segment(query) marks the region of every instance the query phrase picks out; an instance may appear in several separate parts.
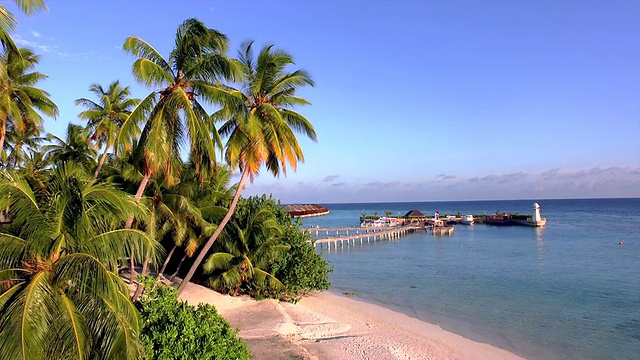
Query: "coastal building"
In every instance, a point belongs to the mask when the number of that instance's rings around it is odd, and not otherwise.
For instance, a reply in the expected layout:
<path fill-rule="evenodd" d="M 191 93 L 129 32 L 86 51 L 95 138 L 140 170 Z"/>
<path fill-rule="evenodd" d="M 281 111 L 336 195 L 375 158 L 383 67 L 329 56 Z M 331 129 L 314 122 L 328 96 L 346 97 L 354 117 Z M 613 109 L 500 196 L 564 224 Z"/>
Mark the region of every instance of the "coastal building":
<path fill-rule="evenodd" d="M 407 212 L 404 216 L 405 220 L 410 223 L 411 222 L 418 222 L 423 221 L 427 218 L 426 217 L 421 211 L 414 209 Z"/>
<path fill-rule="evenodd" d="M 293 217 L 301 217 L 299 218 L 318 216 L 329 214 L 329 209 L 323 206 L 315 204 L 297 204 L 295 205 L 287 205 L 283 207 L 283 210 L 288 213 Z"/>

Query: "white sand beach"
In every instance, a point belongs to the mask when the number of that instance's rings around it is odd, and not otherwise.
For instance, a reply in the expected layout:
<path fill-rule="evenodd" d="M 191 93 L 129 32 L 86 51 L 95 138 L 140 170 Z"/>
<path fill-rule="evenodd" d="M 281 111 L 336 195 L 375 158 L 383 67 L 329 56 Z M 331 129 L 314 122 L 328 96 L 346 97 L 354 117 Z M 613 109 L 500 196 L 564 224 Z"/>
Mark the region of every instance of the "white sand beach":
<path fill-rule="evenodd" d="M 476 342 L 445 330 L 440 327 L 379 306 L 347 297 L 326 292 L 313 294 L 304 298 L 297 304 L 284 303 L 273 300 L 256 301 L 246 297 L 233 297 L 220 294 L 202 286 L 189 284 L 180 298 L 195 305 L 201 302 L 213 304 L 234 328 L 241 328 L 240 335 L 251 349 L 253 359 L 321 359 L 325 360 L 368 359 L 384 360 L 399 359 L 485 359 L 490 360 L 522 358 L 505 350 L 483 343 Z"/>

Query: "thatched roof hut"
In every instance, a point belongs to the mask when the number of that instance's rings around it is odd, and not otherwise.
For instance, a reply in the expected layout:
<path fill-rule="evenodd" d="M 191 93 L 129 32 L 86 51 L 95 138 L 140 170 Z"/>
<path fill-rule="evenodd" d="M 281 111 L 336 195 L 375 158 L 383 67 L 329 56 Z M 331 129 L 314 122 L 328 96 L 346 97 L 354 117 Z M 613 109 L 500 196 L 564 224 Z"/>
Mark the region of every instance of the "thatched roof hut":
<path fill-rule="evenodd" d="M 405 218 L 412 219 L 421 218 L 425 218 L 425 215 L 420 211 L 415 209 L 408 212 L 404 215 Z"/>
<path fill-rule="evenodd" d="M 297 204 L 293 205 L 288 205 L 283 207 L 283 210 L 288 213 L 293 217 L 306 217 L 324 215 L 329 213 L 329 209 L 323 206 L 315 204 Z"/>

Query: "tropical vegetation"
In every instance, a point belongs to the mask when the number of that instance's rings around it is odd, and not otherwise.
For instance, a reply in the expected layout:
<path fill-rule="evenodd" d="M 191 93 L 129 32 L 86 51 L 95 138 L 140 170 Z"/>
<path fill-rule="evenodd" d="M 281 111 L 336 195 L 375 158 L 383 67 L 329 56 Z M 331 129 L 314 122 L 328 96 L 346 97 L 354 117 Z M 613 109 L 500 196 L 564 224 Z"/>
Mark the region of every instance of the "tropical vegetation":
<path fill-rule="evenodd" d="M 178 290 L 183 291 L 200 264 L 231 218 L 239 199 L 246 180 L 252 181 L 263 166 L 275 176 L 286 172 L 288 166 L 295 170 L 298 162 L 304 161 L 304 156 L 294 133 L 299 132 L 316 141 L 316 133 L 310 122 L 302 115 L 291 108 L 296 106 L 309 105 L 308 101 L 296 95 L 296 90 L 303 86 L 314 86 L 310 76 L 305 70 L 287 71 L 287 66 L 294 64 L 293 57 L 285 51 L 276 49 L 271 45 L 263 47 L 256 58 L 253 51 L 253 42 L 247 42 L 242 44 L 238 52 L 238 60 L 242 75 L 241 90 L 225 87 L 218 87 L 217 93 L 220 99 L 221 109 L 212 114 L 211 118 L 224 122 L 219 130 L 220 135 L 227 137 L 225 149 L 225 159 L 233 171 L 239 169 L 242 174 L 233 199 L 226 214 L 215 231 L 202 248 Z"/>
<path fill-rule="evenodd" d="M 145 346 L 146 358 L 162 360 L 205 359 L 236 360 L 248 359 L 250 355 L 248 348 L 237 336 L 238 330 L 232 329 L 228 322 L 217 313 L 215 307 L 207 304 L 200 304 L 196 307 L 183 302 L 179 302 L 176 289 L 165 286 L 159 286 L 155 283 L 155 279 L 147 277 L 143 281 L 146 293 L 136 305 L 144 319 L 140 337 Z"/>
<path fill-rule="evenodd" d="M 0 232 L 0 347 L 5 358 L 12 359 L 37 359 L 54 357 L 95 358 L 139 359 L 142 347 L 137 338 L 140 318 L 129 299 L 129 290 L 118 274 L 118 260 L 129 256 L 132 251 L 150 258 L 156 258 L 156 243 L 139 230 L 120 228 L 125 219 L 123 214 L 144 212 L 133 201 L 131 196 L 109 184 L 94 182 L 83 169 L 70 163 L 62 163 L 45 175 L 45 188 L 32 186 L 24 176 L 4 172 L 0 181 L 0 208 L 9 208 L 8 215 L 11 220 Z"/>
<path fill-rule="evenodd" d="M 227 55 L 229 38 L 195 19 L 188 19 L 178 27 L 173 48 L 165 59 L 146 41 L 135 37 L 127 38 L 122 48 L 134 57 L 132 71 L 136 80 L 151 89 L 140 101 L 133 96 L 129 87 L 117 80 L 106 85 L 90 84 L 88 97 L 79 96 L 75 103 L 80 109 L 76 123 L 68 123 L 64 137 L 44 132 L 44 117 L 57 117 L 58 110 L 49 93 L 37 86 L 47 76 L 37 71 L 39 57 L 30 50 L 17 48 L 10 37 L 16 22 L 5 6 L 0 8 L 0 253 L 0 359 L 142 359 L 249 358 L 248 348 L 212 306 L 193 307 L 177 301 L 177 294 L 192 280 L 227 294 L 295 300 L 308 291 L 328 289 L 328 265 L 311 245 L 311 240 L 271 196 L 241 198 L 246 181 L 253 181 L 263 166 L 276 177 L 305 160 L 296 133 L 317 140 L 312 124 L 293 108 L 310 103 L 296 94 L 298 88 L 314 84 L 305 70 L 289 70 L 294 57 L 270 44 L 254 55 L 252 42 L 243 43 L 235 60 Z M 42 0 L 15 0 L 25 13 L 46 8 Z M 177 291 L 157 284 L 173 280 L 177 275 L 186 275 Z M 138 281 L 136 274 L 156 273 Z M 238 183 L 232 181 L 234 172 L 240 175 Z"/>

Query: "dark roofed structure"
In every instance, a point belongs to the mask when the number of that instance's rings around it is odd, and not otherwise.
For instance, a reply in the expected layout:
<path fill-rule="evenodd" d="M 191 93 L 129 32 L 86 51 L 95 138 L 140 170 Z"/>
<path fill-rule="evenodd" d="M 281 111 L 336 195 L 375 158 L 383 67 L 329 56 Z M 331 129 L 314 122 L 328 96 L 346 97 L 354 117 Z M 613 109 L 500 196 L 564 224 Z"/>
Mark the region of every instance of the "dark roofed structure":
<path fill-rule="evenodd" d="M 425 218 L 425 215 L 421 212 L 418 210 L 415 209 L 408 212 L 403 216 L 406 218 Z"/>
<path fill-rule="evenodd" d="M 329 213 L 329 209 L 323 206 L 315 204 L 297 204 L 295 205 L 288 205 L 283 207 L 283 210 L 288 213 L 293 217 L 304 217 L 317 216 L 324 215 Z"/>

